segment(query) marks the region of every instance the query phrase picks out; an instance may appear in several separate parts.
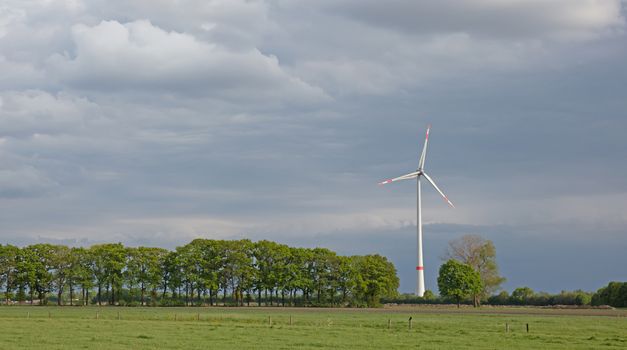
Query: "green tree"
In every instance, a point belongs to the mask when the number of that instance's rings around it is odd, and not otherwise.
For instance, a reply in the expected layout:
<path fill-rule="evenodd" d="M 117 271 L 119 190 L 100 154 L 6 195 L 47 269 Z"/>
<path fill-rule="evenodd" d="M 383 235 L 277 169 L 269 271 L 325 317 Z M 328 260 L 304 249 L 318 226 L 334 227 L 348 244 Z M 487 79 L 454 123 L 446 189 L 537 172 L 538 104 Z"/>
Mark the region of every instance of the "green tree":
<path fill-rule="evenodd" d="M 302 248 L 290 248 L 290 256 L 291 262 L 287 265 L 291 272 L 292 279 L 289 284 L 293 287 L 291 301 L 293 305 L 295 302 L 295 295 L 300 290 L 305 303 L 309 301 L 309 296 L 314 286 L 314 282 L 311 277 L 312 275 L 313 265 L 312 261 L 313 253 L 312 249 Z"/>
<path fill-rule="evenodd" d="M 339 295 L 339 300 L 338 304 L 345 306 L 354 295 L 353 295 L 356 285 L 356 277 L 358 272 L 355 265 L 350 257 L 342 256 L 338 256 L 337 270 L 336 273 L 335 286 L 336 290 Z"/>
<path fill-rule="evenodd" d="M 0 288 L 4 285 L 5 289 L 4 298 L 7 305 L 10 303 L 12 292 L 17 285 L 18 261 L 20 253 L 20 249 L 18 247 L 10 245 L 0 245 Z"/>
<path fill-rule="evenodd" d="M 396 270 L 393 264 L 384 257 L 379 255 L 367 255 L 365 256 L 355 256 L 351 257 L 355 266 L 355 293 L 357 297 L 355 301 L 359 304 L 365 303 L 367 306 L 372 307 L 378 306 L 382 297 L 395 297 L 398 293 L 399 280 L 396 274 Z"/>
<path fill-rule="evenodd" d="M 38 298 L 41 305 L 47 304 L 47 295 L 53 288 L 53 273 L 55 261 L 55 254 L 57 247 L 51 244 L 34 244 L 24 248 L 25 253 L 24 267 L 34 275 L 29 275 L 31 302 L 32 304 L 34 292 L 37 292 Z"/>
<path fill-rule="evenodd" d="M 438 279 L 438 287 L 442 296 L 454 298 L 457 302 L 459 308 L 462 299 L 478 293 L 482 290 L 482 283 L 479 273 L 467 264 L 463 264 L 455 260 L 451 259 L 440 267 Z M 478 305 L 476 301 L 472 304 L 476 307 Z"/>
<path fill-rule="evenodd" d="M 242 306 L 244 302 L 244 292 L 246 292 L 247 303 L 250 303 L 250 291 L 253 286 L 256 271 L 253 265 L 253 250 L 254 244 L 249 240 L 232 241 L 232 248 L 230 256 L 230 261 L 233 267 L 233 286 L 235 293 L 235 302 Z"/>
<path fill-rule="evenodd" d="M 117 296 L 119 300 L 119 292 L 123 283 L 123 271 L 126 266 L 126 248 L 119 242 L 114 244 L 103 244 L 95 245 L 90 248 L 94 258 L 93 270 L 98 288 L 98 303 L 100 306 L 102 299 L 102 288 L 105 287 L 107 292 L 109 305 L 115 305 Z"/>
<path fill-rule="evenodd" d="M 270 305 L 272 305 L 272 297 L 276 283 L 276 274 L 275 265 L 278 259 L 277 255 L 278 245 L 277 243 L 265 240 L 256 242 L 253 248 L 253 259 L 257 273 L 257 278 L 255 281 L 255 288 L 258 293 L 258 302 L 261 306 L 261 295 L 262 291 L 265 292 L 266 305 L 268 302 L 268 291 L 270 291 Z"/>
<path fill-rule="evenodd" d="M 527 287 L 519 287 L 514 290 L 511 295 L 511 299 L 514 304 L 525 305 L 523 304 L 528 304 L 535 294 L 533 290 L 531 288 Z"/>
<path fill-rule="evenodd" d="M 176 292 L 179 288 L 181 283 L 181 278 L 180 269 L 178 265 L 178 253 L 175 251 L 169 251 L 161 262 L 162 280 L 162 299 L 165 303 L 167 295 L 167 291 L 170 290 L 172 300 L 176 299 Z"/>
<path fill-rule="evenodd" d="M 608 285 L 598 290 L 592 297 L 592 305 L 609 305 L 615 307 L 627 307 L 627 282 L 618 282 L 614 281 L 608 283 Z"/>
<path fill-rule="evenodd" d="M 89 291 L 94 287 L 93 278 L 93 258 L 89 249 L 81 247 L 72 247 L 70 254 L 70 265 L 68 277 L 68 285 L 70 293 L 70 304 L 73 305 L 74 293 L 74 287 L 81 287 L 81 299 L 82 305 L 88 305 L 89 301 Z"/>
<path fill-rule="evenodd" d="M 167 253 L 167 250 L 161 248 L 141 247 L 127 249 L 127 265 L 124 273 L 126 278 L 129 289 L 129 294 L 133 295 L 134 288 L 138 288 L 140 295 L 140 305 L 145 305 L 145 297 L 147 292 L 151 292 L 151 297 L 154 304 L 155 300 L 156 290 L 160 284 L 162 275 L 162 260 Z"/>
<path fill-rule="evenodd" d="M 496 261 L 496 250 L 493 242 L 478 235 L 465 235 L 449 242 L 448 248 L 443 259 L 446 260 L 454 259 L 464 264 L 471 266 L 475 271 L 479 272 L 483 287 L 480 292 L 473 295 L 474 303 L 479 303 L 481 299 L 486 299 L 500 289 L 500 285 L 507 280 L 499 275 L 498 265 Z"/>
<path fill-rule="evenodd" d="M 53 285 L 57 292 L 57 305 L 63 305 L 63 291 L 68 281 L 68 278 L 71 272 L 72 260 L 71 251 L 67 246 L 61 245 L 55 245 L 51 247 L 50 265 L 53 271 Z"/>
<path fill-rule="evenodd" d="M 425 290 L 425 291 L 422 298 L 427 301 L 434 300 L 436 297 L 432 291 L 430 290 Z"/>

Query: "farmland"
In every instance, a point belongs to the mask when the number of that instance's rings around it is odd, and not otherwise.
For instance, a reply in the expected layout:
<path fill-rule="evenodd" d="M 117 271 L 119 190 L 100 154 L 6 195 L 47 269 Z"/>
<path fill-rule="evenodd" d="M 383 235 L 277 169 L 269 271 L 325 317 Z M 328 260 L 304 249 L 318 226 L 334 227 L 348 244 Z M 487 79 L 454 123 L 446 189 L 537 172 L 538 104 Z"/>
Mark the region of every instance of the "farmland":
<path fill-rule="evenodd" d="M 284 349 L 295 348 L 311 349 L 316 348 L 380 349 L 385 348 L 478 348 L 488 349 L 509 348 L 527 349 L 531 348 L 558 349 L 627 348 L 627 310 L 561 310 L 522 308 L 491 308 L 473 309 L 467 308 L 399 307 L 376 309 L 253 308 L 162 308 L 9 306 L 0 308 L 0 349 L 57 349 L 78 348 L 101 349 L 161 349 L 236 348 Z M 408 327 L 412 316 L 412 329 Z"/>

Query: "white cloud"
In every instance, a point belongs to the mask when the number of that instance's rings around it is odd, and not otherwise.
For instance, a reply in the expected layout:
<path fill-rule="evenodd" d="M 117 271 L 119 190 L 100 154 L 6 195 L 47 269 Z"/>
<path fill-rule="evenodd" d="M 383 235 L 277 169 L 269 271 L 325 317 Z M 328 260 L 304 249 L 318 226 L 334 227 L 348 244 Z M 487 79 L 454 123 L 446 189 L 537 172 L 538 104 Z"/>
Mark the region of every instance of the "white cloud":
<path fill-rule="evenodd" d="M 63 93 L 55 95 L 39 90 L 27 90 L 23 91 L 10 91 L 0 92 L 0 116 L 0 127 L 2 135 L 11 135 L 19 137 L 30 137 L 34 135 L 73 133 L 86 127 L 94 127 L 104 120 L 98 106 L 84 98 L 80 98 Z"/>
<path fill-rule="evenodd" d="M 216 98 L 260 101 L 267 98 L 285 101 L 317 102 L 327 99 L 324 92 L 283 71 L 276 57 L 263 55 L 259 50 L 231 51 L 217 44 L 200 41 L 188 34 L 165 31 L 144 20 L 124 24 L 114 21 L 104 21 L 95 26 L 75 25 L 72 29 L 72 35 L 76 48 L 76 55 L 53 55 L 47 63 L 58 79 L 78 88 L 100 90 L 134 89 L 147 90 L 161 90 L 187 94 L 207 93 Z"/>
<path fill-rule="evenodd" d="M 625 231 L 624 195 L 603 195 L 625 192 L 623 152 L 626 102 L 622 89 L 625 80 L 624 11 L 616 1 L 561 0 L 549 1 L 344 1 L 218 0 L 40 1 L 6 0 L 0 6 L 0 233 L 5 242 L 76 238 L 76 242 L 112 241 L 173 247 L 198 236 L 268 238 L 295 244 L 320 244 L 318 237 L 346 238 L 351 252 L 380 251 L 376 239 L 389 241 L 387 234 L 396 230 L 412 256 L 415 219 L 415 185 L 404 184 L 383 193 L 375 185 L 378 180 L 414 168 L 426 119 L 435 125 L 429 164 L 433 176 L 459 207 L 450 211 L 433 191 L 425 190 L 424 222 L 452 226 L 449 237 L 460 233 L 454 226 L 506 227 L 507 233 L 539 241 L 543 233 L 561 237 L 598 228 L 600 238 Z M 582 175 L 596 180 L 581 185 Z M 388 249 L 392 258 L 400 258 L 394 249 Z"/>

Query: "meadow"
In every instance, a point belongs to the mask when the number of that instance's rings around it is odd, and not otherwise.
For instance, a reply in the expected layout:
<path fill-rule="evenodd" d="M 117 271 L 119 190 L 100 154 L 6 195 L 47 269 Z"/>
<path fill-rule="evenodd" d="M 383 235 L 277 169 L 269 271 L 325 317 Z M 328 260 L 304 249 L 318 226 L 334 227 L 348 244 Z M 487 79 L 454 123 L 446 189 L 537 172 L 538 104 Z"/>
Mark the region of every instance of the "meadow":
<path fill-rule="evenodd" d="M 226 348 L 249 349 L 317 349 L 321 348 L 376 349 L 402 348 L 451 349 L 471 348 L 478 349 L 627 349 L 627 310 L 555 310 L 524 308 L 497 308 L 467 309 L 416 307 L 402 307 L 375 309 L 253 308 L 156 308 L 0 306 L 0 349 L 222 349 Z M 412 329 L 408 327 L 412 316 Z"/>

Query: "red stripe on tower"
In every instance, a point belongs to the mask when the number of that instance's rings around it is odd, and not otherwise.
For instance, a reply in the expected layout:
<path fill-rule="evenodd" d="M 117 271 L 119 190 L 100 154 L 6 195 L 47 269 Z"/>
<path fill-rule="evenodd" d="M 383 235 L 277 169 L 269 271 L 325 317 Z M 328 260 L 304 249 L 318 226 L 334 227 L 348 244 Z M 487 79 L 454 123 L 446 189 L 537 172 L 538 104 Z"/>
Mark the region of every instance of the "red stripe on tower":
<path fill-rule="evenodd" d="M 422 266 L 416 266 L 416 270 L 421 270 L 419 271 L 424 270 L 424 267 Z"/>

